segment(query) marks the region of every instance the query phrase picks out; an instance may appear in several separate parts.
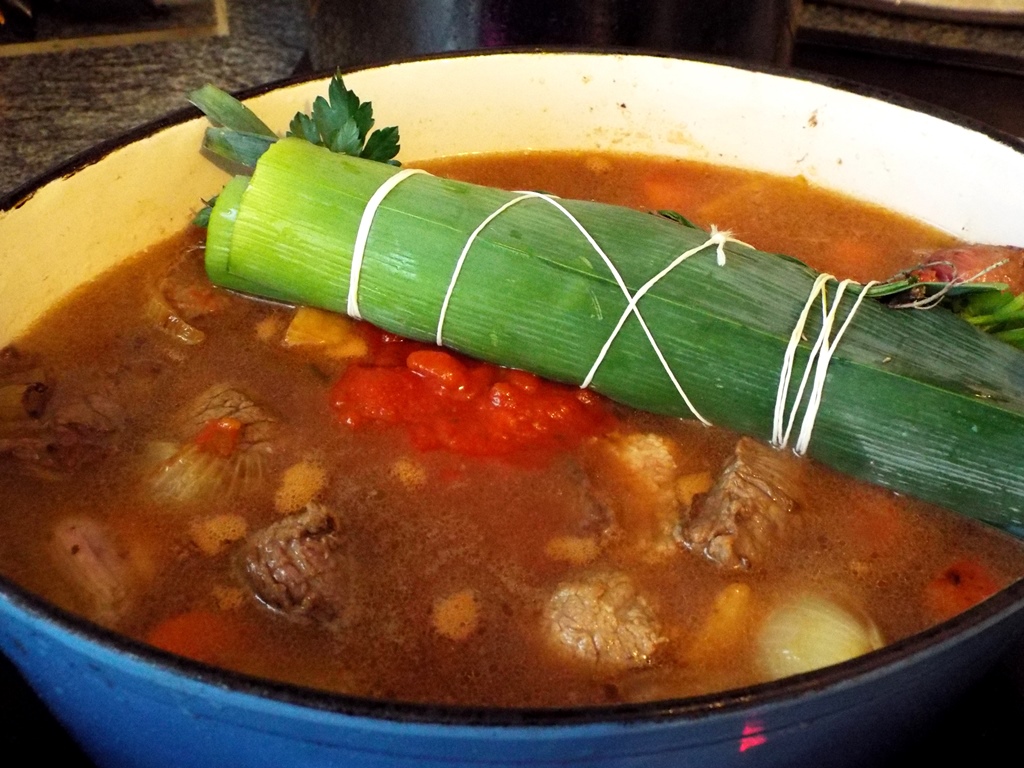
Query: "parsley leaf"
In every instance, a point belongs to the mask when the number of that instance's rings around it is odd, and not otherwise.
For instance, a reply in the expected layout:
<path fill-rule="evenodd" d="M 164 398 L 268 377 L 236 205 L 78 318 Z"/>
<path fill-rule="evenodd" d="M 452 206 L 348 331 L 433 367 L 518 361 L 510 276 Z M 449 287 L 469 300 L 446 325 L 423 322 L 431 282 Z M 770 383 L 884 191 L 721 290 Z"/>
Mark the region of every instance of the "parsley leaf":
<path fill-rule="evenodd" d="M 393 159 L 398 153 L 400 148 L 398 127 L 389 127 L 375 131 L 368 139 L 360 154 L 361 157 L 371 160 L 389 163 L 395 165 L 399 164 Z"/>
<path fill-rule="evenodd" d="M 371 102 L 361 102 L 355 93 L 345 86 L 341 75 L 337 72 L 329 85 L 327 98 L 319 97 L 313 102 L 311 115 L 297 114 L 291 122 L 288 135 L 301 138 L 336 152 L 395 165 L 400 164 L 394 160 L 400 148 L 398 128 L 392 127 L 371 131 L 375 123 Z"/>
<path fill-rule="evenodd" d="M 298 137 L 315 144 L 319 141 L 319 135 L 316 125 L 310 116 L 302 113 L 297 113 L 290 123 L 288 135 Z"/>

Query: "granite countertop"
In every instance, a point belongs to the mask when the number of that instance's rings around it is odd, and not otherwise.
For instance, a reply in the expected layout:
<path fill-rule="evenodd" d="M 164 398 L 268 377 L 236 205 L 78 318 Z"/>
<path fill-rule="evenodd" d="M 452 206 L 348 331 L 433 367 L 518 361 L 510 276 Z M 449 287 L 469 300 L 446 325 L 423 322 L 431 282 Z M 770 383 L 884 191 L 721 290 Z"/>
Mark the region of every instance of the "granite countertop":
<path fill-rule="evenodd" d="M 291 75 L 305 54 L 306 38 L 304 0 L 227 0 L 230 33 L 225 37 L 198 37 L 185 40 L 0 58 L 0 197 L 49 167 L 107 139 L 186 105 L 184 94 L 210 81 L 231 92 Z"/>
<path fill-rule="evenodd" d="M 230 33 L 225 37 L 202 37 L 175 41 L 0 58 L 0 197 L 45 170 L 94 144 L 184 105 L 184 93 L 209 81 L 231 91 L 288 76 L 301 64 L 306 49 L 305 0 L 227 0 Z M 825 45 L 894 47 L 908 56 L 966 57 L 967 62 L 1024 73 L 1024 28 L 965 25 L 920 20 L 843 7 L 808 4 L 803 10 L 797 39 Z"/>

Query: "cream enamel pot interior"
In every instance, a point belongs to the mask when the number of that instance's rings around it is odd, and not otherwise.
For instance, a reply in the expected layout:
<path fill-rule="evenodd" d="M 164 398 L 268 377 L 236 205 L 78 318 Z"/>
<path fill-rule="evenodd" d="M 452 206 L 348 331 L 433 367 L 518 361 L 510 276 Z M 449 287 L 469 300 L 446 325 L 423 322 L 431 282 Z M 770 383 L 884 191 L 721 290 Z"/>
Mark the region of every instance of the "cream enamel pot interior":
<path fill-rule="evenodd" d="M 845 664 L 771 684 L 695 699 L 586 710 L 533 711 L 438 708 L 361 700 L 254 680 L 172 658 L 70 616 L 0 579 L 0 646 L 99 765 L 186 766 L 383 765 L 765 765 L 851 763 L 904 738 L 983 672 L 1024 629 L 1024 583 L 1017 583 L 967 613 L 927 632 Z M 928 222 L 970 241 L 1024 245 L 1024 149 L 1019 143 L 901 106 L 800 79 L 681 59 L 603 54 L 497 53 L 421 60 L 353 72 L 345 81 L 364 98 L 372 99 L 379 125 L 401 126 L 404 161 L 459 153 L 522 149 L 609 149 L 693 158 L 790 175 L 796 174 Z M 183 113 L 76 160 L 0 204 L 0 347 L 15 338 L 45 309 L 77 285 L 186 226 L 201 200 L 215 194 L 227 176 L 198 151 L 206 121 Z M 253 109 L 278 130 L 326 89 L 325 79 L 270 88 L 250 100 Z"/>

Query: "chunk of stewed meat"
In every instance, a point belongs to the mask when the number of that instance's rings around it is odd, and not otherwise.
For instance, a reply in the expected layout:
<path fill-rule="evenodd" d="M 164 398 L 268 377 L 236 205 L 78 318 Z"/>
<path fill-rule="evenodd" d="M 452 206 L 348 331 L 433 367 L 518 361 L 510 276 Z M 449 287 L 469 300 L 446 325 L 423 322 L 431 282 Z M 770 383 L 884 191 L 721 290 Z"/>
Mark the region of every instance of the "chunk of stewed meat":
<path fill-rule="evenodd" d="M 54 411 L 53 420 L 55 425 L 74 430 L 80 433 L 87 433 L 97 435 L 115 432 L 124 428 L 126 421 L 126 414 L 121 405 L 110 395 L 99 393 L 93 393 L 64 404 Z"/>
<path fill-rule="evenodd" d="M 615 527 L 627 546 L 646 556 L 655 558 L 673 553 L 675 547 L 673 532 L 678 520 L 679 503 L 676 491 L 676 482 L 679 475 L 679 448 L 673 440 L 665 436 L 651 433 L 629 433 L 614 435 L 593 441 L 587 448 L 586 466 L 589 485 L 596 500 L 609 511 Z"/>
<path fill-rule="evenodd" d="M 656 617 L 645 599 L 638 593 L 629 577 L 621 572 L 598 572 L 580 579 L 560 584 L 548 602 L 544 619 L 547 635 L 559 651 L 580 661 L 616 668 L 638 667 L 647 664 L 658 647 L 664 640 Z"/>
<path fill-rule="evenodd" d="M 82 466 L 89 466 L 117 450 L 132 418 L 130 406 L 144 401 L 161 369 L 143 354 L 110 367 L 85 366 L 68 370 L 55 377 L 29 355 L 10 346 L 0 351 L 0 459 L 13 458 L 16 469 L 43 477 L 54 477 Z"/>
<path fill-rule="evenodd" d="M 292 617 L 331 623 L 344 619 L 348 608 L 351 577 L 340 521 L 337 515 L 321 505 L 309 505 L 305 510 L 274 523 L 249 537 L 244 548 L 244 573 L 246 580 L 261 601 L 278 612 Z"/>
<path fill-rule="evenodd" d="M 59 521 L 54 528 L 49 549 L 55 567 L 70 584 L 83 611 L 92 619 L 107 626 L 114 626 L 131 606 L 138 591 L 139 573 L 138 564 L 132 559 L 130 551 L 119 545 L 112 533 L 98 521 L 84 517 L 70 517 Z"/>
<path fill-rule="evenodd" d="M 0 457 L 7 456 L 27 466 L 40 469 L 61 471 L 70 470 L 105 456 L 113 447 L 114 435 L 124 428 L 126 419 L 123 409 L 115 400 L 104 394 L 95 393 L 70 397 L 57 397 L 44 404 L 43 413 L 20 420 L 0 423 Z"/>
<path fill-rule="evenodd" d="M 702 553 L 722 567 L 749 569 L 780 539 L 792 524 L 800 495 L 801 461 L 785 451 L 777 450 L 749 438 L 742 438 L 709 492 L 695 501 L 689 519 L 680 524 L 677 535 L 686 547 Z"/>

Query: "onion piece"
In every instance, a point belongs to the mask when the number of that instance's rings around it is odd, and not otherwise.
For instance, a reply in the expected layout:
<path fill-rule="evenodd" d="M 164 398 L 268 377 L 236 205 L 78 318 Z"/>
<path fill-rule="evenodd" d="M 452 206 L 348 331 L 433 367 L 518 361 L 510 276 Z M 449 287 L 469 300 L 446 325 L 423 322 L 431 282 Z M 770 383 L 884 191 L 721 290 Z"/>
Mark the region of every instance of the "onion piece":
<path fill-rule="evenodd" d="M 151 479 L 151 494 L 156 501 L 166 504 L 181 504 L 218 498 L 229 499 L 253 489 L 264 479 L 264 452 L 258 449 L 241 450 L 228 457 L 205 450 L 193 443 L 188 443 L 159 465 Z"/>
<path fill-rule="evenodd" d="M 830 599 L 815 593 L 801 593 L 774 609 L 762 626 L 757 643 L 757 655 L 760 668 L 768 679 L 776 679 L 836 664 L 882 647 L 885 643 L 881 632 L 869 618 L 857 615 L 841 607 Z"/>
<path fill-rule="evenodd" d="M 153 295 L 147 303 L 145 311 L 147 318 L 153 321 L 159 330 L 173 339 L 186 345 L 192 346 L 202 343 L 206 336 L 204 332 L 191 325 L 178 315 L 160 296 Z"/>

